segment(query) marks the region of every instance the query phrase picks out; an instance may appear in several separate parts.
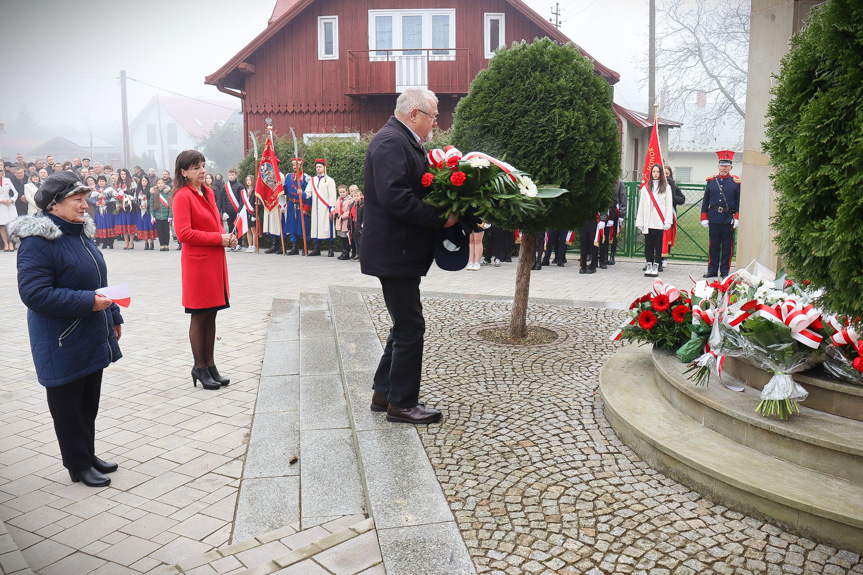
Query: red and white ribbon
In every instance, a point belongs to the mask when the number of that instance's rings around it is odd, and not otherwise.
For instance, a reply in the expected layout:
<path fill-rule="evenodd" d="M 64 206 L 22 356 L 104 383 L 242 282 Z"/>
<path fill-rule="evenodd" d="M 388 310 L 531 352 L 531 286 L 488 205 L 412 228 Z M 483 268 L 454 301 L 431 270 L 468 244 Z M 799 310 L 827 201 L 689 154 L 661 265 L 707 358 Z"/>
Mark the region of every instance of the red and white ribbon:
<path fill-rule="evenodd" d="M 815 350 L 823 340 L 822 336 L 807 328 L 820 317 L 821 313 L 810 304 L 804 306 L 792 299 L 790 299 L 773 306 L 762 304 L 756 300 L 752 300 L 743 305 L 741 309 L 743 313 L 728 324 L 735 327 L 751 316 L 756 315 L 777 323 L 783 323 L 791 329 L 793 339 Z"/>
<path fill-rule="evenodd" d="M 831 337 L 831 342 L 838 346 L 842 346 L 850 344 L 857 348 L 860 340 L 856 330 L 847 325 L 843 325 L 835 316 L 829 319 L 828 322 L 836 331 Z"/>
<path fill-rule="evenodd" d="M 680 296 L 679 290 L 670 284 L 666 284 L 660 279 L 655 279 L 652 292 L 654 295 L 666 295 L 670 303 L 678 299 Z"/>

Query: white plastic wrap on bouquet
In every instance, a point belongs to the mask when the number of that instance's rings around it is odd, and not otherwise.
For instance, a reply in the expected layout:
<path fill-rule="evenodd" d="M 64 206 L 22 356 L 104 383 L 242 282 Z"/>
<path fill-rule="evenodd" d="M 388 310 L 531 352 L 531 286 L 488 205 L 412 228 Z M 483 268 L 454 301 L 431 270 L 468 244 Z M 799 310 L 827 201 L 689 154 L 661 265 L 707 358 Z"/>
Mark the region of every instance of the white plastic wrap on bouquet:
<path fill-rule="evenodd" d="M 859 386 L 863 386 L 863 373 L 854 368 L 852 361 L 849 360 L 838 347 L 830 346 L 826 350 L 826 358 L 824 362 L 824 367 L 828 374 L 841 380 Z"/>
<path fill-rule="evenodd" d="M 780 401 L 788 399 L 799 401 L 807 399 L 808 393 L 805 389 L 795 382 L 792 376 L 787 373 L 779 373 L 773 375 L 762 391 L 760 396 L 762 400 L 776 400 Z"/>

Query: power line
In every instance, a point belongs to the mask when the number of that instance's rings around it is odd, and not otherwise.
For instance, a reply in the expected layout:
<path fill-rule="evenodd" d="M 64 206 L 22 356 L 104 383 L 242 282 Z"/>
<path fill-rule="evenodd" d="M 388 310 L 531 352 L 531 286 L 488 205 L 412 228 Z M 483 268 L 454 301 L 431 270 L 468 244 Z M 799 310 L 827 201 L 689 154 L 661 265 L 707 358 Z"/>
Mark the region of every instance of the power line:
<path fill-rule="evenodd" d="M 132 78 L 127 76 L 127 80 L 136 82 L 158 90 L 160 90 L 181 97 L 207 104 L 219 107 L 227 110 L 236 111 L 236 107 L 231 107 L 225 106 L 183 94 L 140 80 Z"/>

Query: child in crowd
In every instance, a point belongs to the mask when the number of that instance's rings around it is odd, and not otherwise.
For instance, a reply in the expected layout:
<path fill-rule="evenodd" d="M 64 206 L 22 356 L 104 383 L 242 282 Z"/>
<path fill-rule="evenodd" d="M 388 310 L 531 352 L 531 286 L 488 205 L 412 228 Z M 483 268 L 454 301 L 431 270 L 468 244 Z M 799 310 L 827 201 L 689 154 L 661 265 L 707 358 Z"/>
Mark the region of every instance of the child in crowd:
<path fill-rule="evenodd" d="M 348 188 L 345 184 L 338 185 L 338 198 L 336 202 L 336 208 L 333 214 L 333 228 L 336 236 L 341 239 L 342 248 L 342 252 L 337 260 L 346 260 L 350 259 L 350 242 L 349 238 L 350 226 L 350 211 L 353 200 L 348 194 Z"/>
<path fill-rule="evenodd" d="M 358 186 L 352 185 L 349 190 L 353 202 L 350 210 L 351 238 L 351 261 L 359 261 L 359 249 L 363 220 L 363 196 Z"/>

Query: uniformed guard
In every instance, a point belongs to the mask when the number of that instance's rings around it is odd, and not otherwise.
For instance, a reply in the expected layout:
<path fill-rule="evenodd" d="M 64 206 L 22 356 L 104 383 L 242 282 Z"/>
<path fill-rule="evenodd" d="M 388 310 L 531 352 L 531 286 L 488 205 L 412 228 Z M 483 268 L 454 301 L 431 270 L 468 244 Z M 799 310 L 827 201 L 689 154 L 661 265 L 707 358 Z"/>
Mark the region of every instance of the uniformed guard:
<path fill-rule="evenodd" d="M 701 220 L 702 226 L 709 229 L 709 253 L 708 270 L 703 278 L 724 277 L 729 275 L 734 248 L 734 230 L 738 227 L 741 181 L 738 176 L 730 174 L 734 152 L 729 150 L 717 151 L 719 159 L 719 174 L 707 178 L 701 210 Z"/>
<path fill-rule="evenodd" d="M 304 230 L 308 241 L 308 232 L 311 226 L 310 220 L 311 204 L 310 177 L 302 171 L 302 159 L 292 158 L 292 172 L 285 177 L 284 188 L 287 200 L 285 233 L 292 243 L 291 249 L 287 251 L 286 255 L 298 255 L 302 252 L 305 256 L 303 237 Z M 298 179 L 298 173 L 302 174 L 302 178 Z M 302 193 L 302 206 L 300 196 Z"/>

